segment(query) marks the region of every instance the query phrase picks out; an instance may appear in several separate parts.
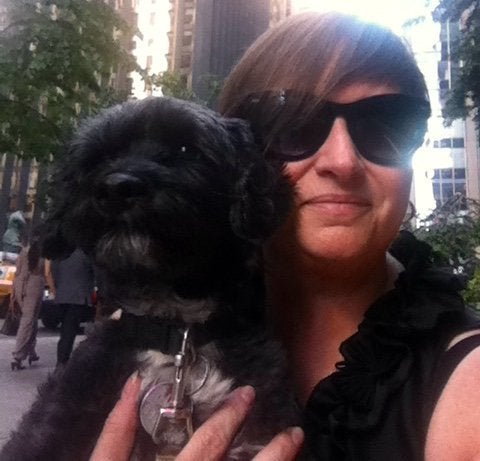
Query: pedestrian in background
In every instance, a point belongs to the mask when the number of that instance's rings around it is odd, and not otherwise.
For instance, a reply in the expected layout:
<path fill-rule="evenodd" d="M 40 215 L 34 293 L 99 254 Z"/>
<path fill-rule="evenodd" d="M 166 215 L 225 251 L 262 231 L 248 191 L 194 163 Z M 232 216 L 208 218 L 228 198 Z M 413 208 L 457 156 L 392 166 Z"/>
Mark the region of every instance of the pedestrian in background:
<path fill-rule="evenodd" d="M 60 333 L 60 337 L 57 346 L 57 365 L 64 365 L 68 360 L 71 354 L 76 336 L 79 331 L 81 321 L 86 309 L 92 304 L 92 294 L 94 290 L 94 275 L 93 266 L 89 257 L 80 249 L 76 249 L 67 258 L 61 259 L 54 259 L 47 264 L 47 273 L 52 275 L 52 284 L 49 288 L 55 303 L 59 305 L 62 311 L 62 319 Z"/>
<path fill-rule="evenodd" d="M 40 227 L 36 227 L 32 232 L 29 245 L 25 246 L 20 252 L 16 265 L 16 272 L 12 287 L 11 300 L 11 310 L 16 302 L 20 306 L 21 316 L 18 330 L 16 338 L 16 343 L 11 366 L 12 370 L 20 370 L 25 368 L 22 364 L 23 360 L 28 359 L 29 364 L 40 359 L 35 350 L 38 327 L 38 318 L 41 306 L 45 284 L 46 277 L 45 268 L 45 259 L 41 257 L 42 245 L 42 233 Z"/>
<path fill-rule="evenodd" d="M 16 211 L 12 212 L 8 218 L 7 228 L 2 237 L 2 246 L 3 251 L 8 253 L 19 254 L 22 249 L 22 244 L 25 234 L 27 227 L 27 223 L 24 214 L 20 209 Z"/>

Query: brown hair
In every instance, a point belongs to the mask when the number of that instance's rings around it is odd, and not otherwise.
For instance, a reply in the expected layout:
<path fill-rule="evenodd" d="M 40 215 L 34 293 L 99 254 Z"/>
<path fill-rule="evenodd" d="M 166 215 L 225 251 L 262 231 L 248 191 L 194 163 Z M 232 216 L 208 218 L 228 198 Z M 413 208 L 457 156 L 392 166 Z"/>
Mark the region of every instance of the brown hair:
<path fill-rule="evenodd" d="M 354 16 L 335 12 L 323 13 L 308 12 L 290 17 L 277 26 L 264 33 L 246 52 L 227 79 L 219 100 L 219 111 L 229 116 L 241 116 L 241 106 L 250 95 L 268 90 L 292 89 L 304 92 L 314 93 L 321 98 L 327 98 L 330 93 L 354 82 L 365 83 L 391 84 L 402 93 L 427 99 L 427 91 L 424 79 L 408 47 L 401 39 L 388 29 L 376 24 L 364 22 Z M 303 109 L 310 112 L 313 101 Z"/>

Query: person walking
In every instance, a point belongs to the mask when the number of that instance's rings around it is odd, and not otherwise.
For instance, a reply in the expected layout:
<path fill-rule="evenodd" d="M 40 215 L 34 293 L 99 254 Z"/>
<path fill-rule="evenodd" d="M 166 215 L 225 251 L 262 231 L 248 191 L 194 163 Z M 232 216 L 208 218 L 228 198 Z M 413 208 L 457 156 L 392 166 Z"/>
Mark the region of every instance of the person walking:
<path fill-rule="evenodd" d="M 49 287 L 55 303 L 59 305 L 63 313 L 63 318 L 61 323 L 60 336 L 57 346 L 57 366 L 66 364 L 70 356 L 73 349 L 73 345 L 80 326 L 81 321 L 86 308 L 92 304 L 92 293 L 94 289 L 94 275 L 93 266 L 89 257 L 81 249 L 76 249 L 67 258 L 61 259 L 55 259 L 47 264 L 47 272 L 52 275 L 53 285 Z"/>
<path fill-rule="evenodd" d="M 45 270 L 45 260 L 41 255 L 41 245 L 42 241 L 40 228 L 35 228 L 31 236 L 29 244 L 21 250 L 16 264 L 16 273 L 12 288 L 11 301 L 11 309 L 16 302 L 20 306 L 21 316 L 16 338 L 15 350 L 13 352 L 13 360 L 11 363 L 11 370 L 20 370 L 25 368 L 22 363 L 27 357 L 30 365 L 40 359 L 35 350 L 38 327 L 38 318 L 41 306 L 46 277 Z"/>

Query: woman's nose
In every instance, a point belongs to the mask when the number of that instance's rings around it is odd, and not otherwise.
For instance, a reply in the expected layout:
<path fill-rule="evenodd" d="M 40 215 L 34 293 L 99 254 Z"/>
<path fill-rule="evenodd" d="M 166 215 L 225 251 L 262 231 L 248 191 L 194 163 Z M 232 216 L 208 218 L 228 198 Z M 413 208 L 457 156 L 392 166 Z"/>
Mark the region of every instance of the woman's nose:
<path fill-rule="evenodd" d="M 350 176 L 358 173 L 362 169 L 363 163 L 363 159 L 359 154 L 349 133 L 346 120 L 338 116 L 334 121 L 330 132 L 324 143 L 319 149 L 315 157 L 315 168 L 318 174 L 329 172 L 338 176 Z"/>

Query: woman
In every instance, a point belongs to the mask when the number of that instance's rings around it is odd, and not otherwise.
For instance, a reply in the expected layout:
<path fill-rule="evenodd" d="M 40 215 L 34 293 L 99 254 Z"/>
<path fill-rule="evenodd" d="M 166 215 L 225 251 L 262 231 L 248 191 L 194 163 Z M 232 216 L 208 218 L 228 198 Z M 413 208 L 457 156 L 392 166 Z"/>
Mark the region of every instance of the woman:
<path fill-rule="evenodd" d="M 430 266 L 428 246 L 399 231 L 407 209 L 412 177 L 411 156 L 422 143 L 430 110 L 424 79 L 405 45 L 388 30 L 339 13 L 320 14 L 308 13 L 293 17 L 260 37 L 248 50 L 228 78 L 220 100 L 221 113 L 247 119 L 269 159 L 285 162 L 285 173 L 296 188 L 296 202 L 290 218 L 265 247 L 264 258 L 269 310 L 276 334 L 286 346 L 297 395 L 305 410 L 306 451 L 316 460 L 473 460 L 480 456 L 480 333 L 478 320 L 467 315 L 459 291 L 462 285 L 453 276 Z M 219 459 L 240 424 L 253 398 L 228 404 L 200 429 L 179 456 L 180 460 Z M 281 435 L 257 455 L 260 460 L 293 460 L 302 441 L 297 429 Z M 108 454 L 116 423 L 133 420 L 127 415 L 136 408 L 122 399 L 105 428 L 95 456 Z M 135 394 L 136 384 L 128 383 L 125 391 Z M 234 418 L 234 404 L 241 414 Z"/>
<path fill-rule="evenodd" d="M 11 364 L 11 370 L 20 370 L 26 367 L 21 363 L 28 358 L 29 365 L 40 359 L 35 350 L 38 325 L 38 319 L 45 286 L 45 261 L 41 256 L 41 231 L 37 227 L 32 233 L 29 245 L 22 249 L 17 260 L 16 267 L 16 274 L 13 283 L 11 298 L 11 303 L 18 302 L 22 313 L 16 338 L 16 343 Z"/>

